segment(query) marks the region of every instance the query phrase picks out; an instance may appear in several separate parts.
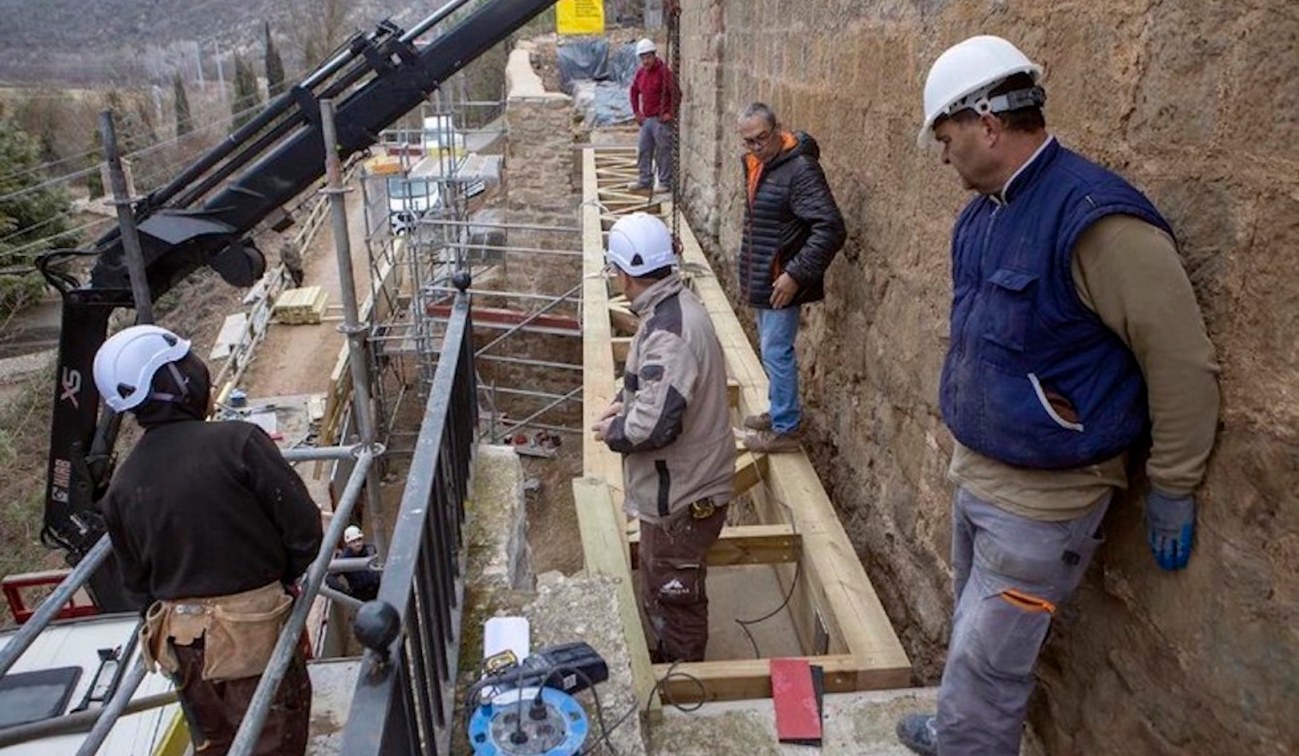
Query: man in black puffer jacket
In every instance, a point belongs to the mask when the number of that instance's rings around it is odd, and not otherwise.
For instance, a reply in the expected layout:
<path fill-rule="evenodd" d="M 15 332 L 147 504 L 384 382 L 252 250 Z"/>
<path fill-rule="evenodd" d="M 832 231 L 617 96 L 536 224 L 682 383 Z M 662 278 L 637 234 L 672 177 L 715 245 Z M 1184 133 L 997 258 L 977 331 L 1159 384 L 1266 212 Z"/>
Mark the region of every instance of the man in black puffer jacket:
<path fill-rule="evenodd" d="M 763 103 L 752 103 L 740 114 L 738 132 L 748 150 L 742 159 L 746 191 L 746 207 L 739 261 L 739 279 L 745 301 L 756 310 L 762 361 L 769 380 L 769 412 L 744 418 L 746 447 L 757 452 L 798 451 L 801 415 L 795 347 L 800 305 L 824 299 L 824 274 L 847 237 L 844 222 L 819 163 L 819 146 L 809 134 L 782 130 L 772 109 Z"/>

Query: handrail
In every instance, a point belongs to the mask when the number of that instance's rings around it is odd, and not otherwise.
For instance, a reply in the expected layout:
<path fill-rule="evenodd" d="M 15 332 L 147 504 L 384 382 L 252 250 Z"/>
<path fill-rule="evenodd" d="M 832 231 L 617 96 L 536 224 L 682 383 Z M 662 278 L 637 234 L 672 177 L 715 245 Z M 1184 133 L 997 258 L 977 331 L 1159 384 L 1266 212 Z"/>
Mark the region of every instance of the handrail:
<path fill-rule="evenodd" d="M 461 530 L 477 421 L 476 383 L 470 327 L 471 319 L 466 280 L 453 305 L 411 465 L 377 599 L 361 607 L 355 625 L 358 638 L 366 648 L 339 752 L 354 756 L 376 756 L 389 753 L 445 753 L 449 745 L 456 668 L 460 637 L 460 612 L 463 584 L 460 563 Z"/>
<path fill-rule="evenodd" d="M 59 611 L 102 565 L 111 553 L 111 540 L 106 534 L 39 606 L 36 611 L 0 651 L 0 677 L 4 676 L 56 617 Z M 355 569 L 354 565 L 338 560 L 342 564 L 334 565 L 333 548 L 341 536 L 364 479 L 364 473 L 377 451 L 359 447 L 301 448 L 284 452 L 286 457 L 296 461 L 337 458 L 344 454 L 358 456 L 357 470 L 361 470 L 361 476 L 354 487 L 355 469 L 341 498 L 328 535 L 322 543 L 321 551 L 308 573 L 316 569 L 323 553 L 324 560 L 316 586 L 323 580 L 323 575 L 333 567 L 337 572 Z M 96 728 L 103 728 L 106 735 L 123 711 L 130 711 L 129 700 L 138 684 L 130 685 L 130 676 L 137 672 L 133 669 L 107 706 L 96 713 Z M 66 715 L 42 722 L 49 727 L 72 727 L 86 717 L 82 715 Z M 21 737 L 42 738 L 44 730 L 31 729 L 27 735 L 5 732 L 7 741 Z M 307 607 L 317 593 L 304 591 L 303 596 L 310 596 L 308 600 L 299 599 L 298 603 Z M 304 608 L 302 624 L 305 624 L 306 612 Z M 122 663 L 131 664 L 131 659 L 124 659 Z"/>
<path fill-rule="evenodd" d="M 104 535 L 49 596 L 39 606 L 35 612 L 0 652 L 0 677 L 3 677 L 76 592 L 83 586 L 105 561 L 111 552 L 111 542 L 108 536 Z"/>

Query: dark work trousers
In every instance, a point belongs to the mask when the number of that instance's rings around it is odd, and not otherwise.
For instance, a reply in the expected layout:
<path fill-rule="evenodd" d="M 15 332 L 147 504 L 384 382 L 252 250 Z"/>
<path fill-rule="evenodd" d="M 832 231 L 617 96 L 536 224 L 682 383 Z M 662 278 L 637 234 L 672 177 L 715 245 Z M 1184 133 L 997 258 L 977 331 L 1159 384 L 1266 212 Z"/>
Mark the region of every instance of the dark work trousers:
<path fill-rule="evenodd" d="M 980 499 L 962 487 L 954 501 L 952 553 L 956 599 L 952 633 L 939 693 L 937 725 L 939 752 L 945 756 L 1018 756 L 1027 703 L 1035 683 L 1034 667 L 1057 606 L 1072 596 L 1101 541 L 1100 526 L 1111 500 L 1109 495 L 1082 518 L 1052 523 L 1025 518 Z"/>
<path fill-rule="evenodd" d="M 688 508 L 671 521 L 658 526 L 642 521 L 640 525 L 639 571 L 644 611 L 658 640 L 658 656 L 661 661 L 700 661 L 704 659 L 708 636 L 708 603 L 706 587 L 706 553 L 718 538 L 725 523 L 727 506 L 722 504 L 707 518 L 695 519 Z"/>
<path fill-rule="evenodd" d="M 231 745 L 260 681 L 260 676 L 219 682 L 203 680 L 204 648 L 202 638 L 188 646 L 172 645 L 181 666 L 174 680 L 185 714 L 196 753 L 206 756 L 224 756 Z M 308 735 L 312 690 L 304 657 L 299 647 L 287 669 L 253 752 L 258 756 L 284 755 L 299 756 L 305 753 Z"/>

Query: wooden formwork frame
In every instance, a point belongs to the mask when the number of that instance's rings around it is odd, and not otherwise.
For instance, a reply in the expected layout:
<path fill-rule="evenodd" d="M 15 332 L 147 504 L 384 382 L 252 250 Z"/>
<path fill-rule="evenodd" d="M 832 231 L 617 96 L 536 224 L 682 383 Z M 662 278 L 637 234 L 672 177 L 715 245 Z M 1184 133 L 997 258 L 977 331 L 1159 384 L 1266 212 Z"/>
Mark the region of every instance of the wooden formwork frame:
<path fill-rule="evenodd" d="M 806 454 L 753 455 L 742 451 L 737 460 L 735 492 L 751 496 L 762 524 L 727 527 L 707 557 L 710 565 L 770 564 L 783 592 L 791 593 L 787 609 L 807 659 L 824 668 L 826 691 L 846 691 L 908 687 L 912 666 Z M 650 664 L 647 642 L 632 586 L 638 543 L 637 525 L 622 514 L 621 460 L 588 433 L 584 440 L 584 476 L 573 484 L 587 572 L 606 575 L 615 580 L 638 695 L 657 706 L 656 690 L 679 703 L 704 698 L 708 700 L 770 697 L 769 659 L 711 661 L 675 665 L 675 671 L 690 675 L 666 678 L 670 666 Z M 615 363 L 624 359 L 635 321 L 624 298 L 611 296 L 604 272 L 604 233 L 619 216 L 640 210 L 661 214 L 673 212 L 670 203 L 654 201 L 626 190 L 637 178 L 634 148 L 588 148 L 583 151 L 583 251 L 584 421 L 590 428 L 616 393 Z M 680 224 L 685 278 L 708 310 L 725 354 L 735 418 L 767 409 L 767 378 L 725 294 L 684 218 Z"/>

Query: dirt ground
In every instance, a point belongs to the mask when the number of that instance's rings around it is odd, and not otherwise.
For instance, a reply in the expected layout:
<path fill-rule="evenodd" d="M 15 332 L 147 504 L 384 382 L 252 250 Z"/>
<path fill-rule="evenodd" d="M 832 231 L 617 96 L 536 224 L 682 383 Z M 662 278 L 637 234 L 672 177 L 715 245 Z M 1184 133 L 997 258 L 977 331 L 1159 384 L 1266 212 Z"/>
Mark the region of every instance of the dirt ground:
<path fill-rule="evenodd" d="M 303 253 L 305 277 L 303 286 L 322 286 L 328 295 L 329 311 L 326 321 L 316 325 L 286 325 L 272 324 L 242 382 L 243 387 L 252 397 L 302 393 L 322 393 L 328 389 L 330 376 L 345 340 L 337 329 L 341 322 L 340 280 L 331 223 L 328 218 Z M 364 241 L 364 216 L 360 191 L 346 193 L 351 254 L 359 302 L 364 300 L 370 280 L 368 257 Z"/>
<path fill-rule="evenodd" d="M 582 461 L 581 437 L 566 433 L 556 458 L 550 459 L 521 456 L 525 479 L 534 479 L 541 484 L 536 492 L 526 495 L 528 525 L 527 534 L 535 574 L 539 574 L 549 571 L 558 571 L 571 576 L 583 568 L 582 550 L 571 483 L 572 479 L 581 475 Z"/>

